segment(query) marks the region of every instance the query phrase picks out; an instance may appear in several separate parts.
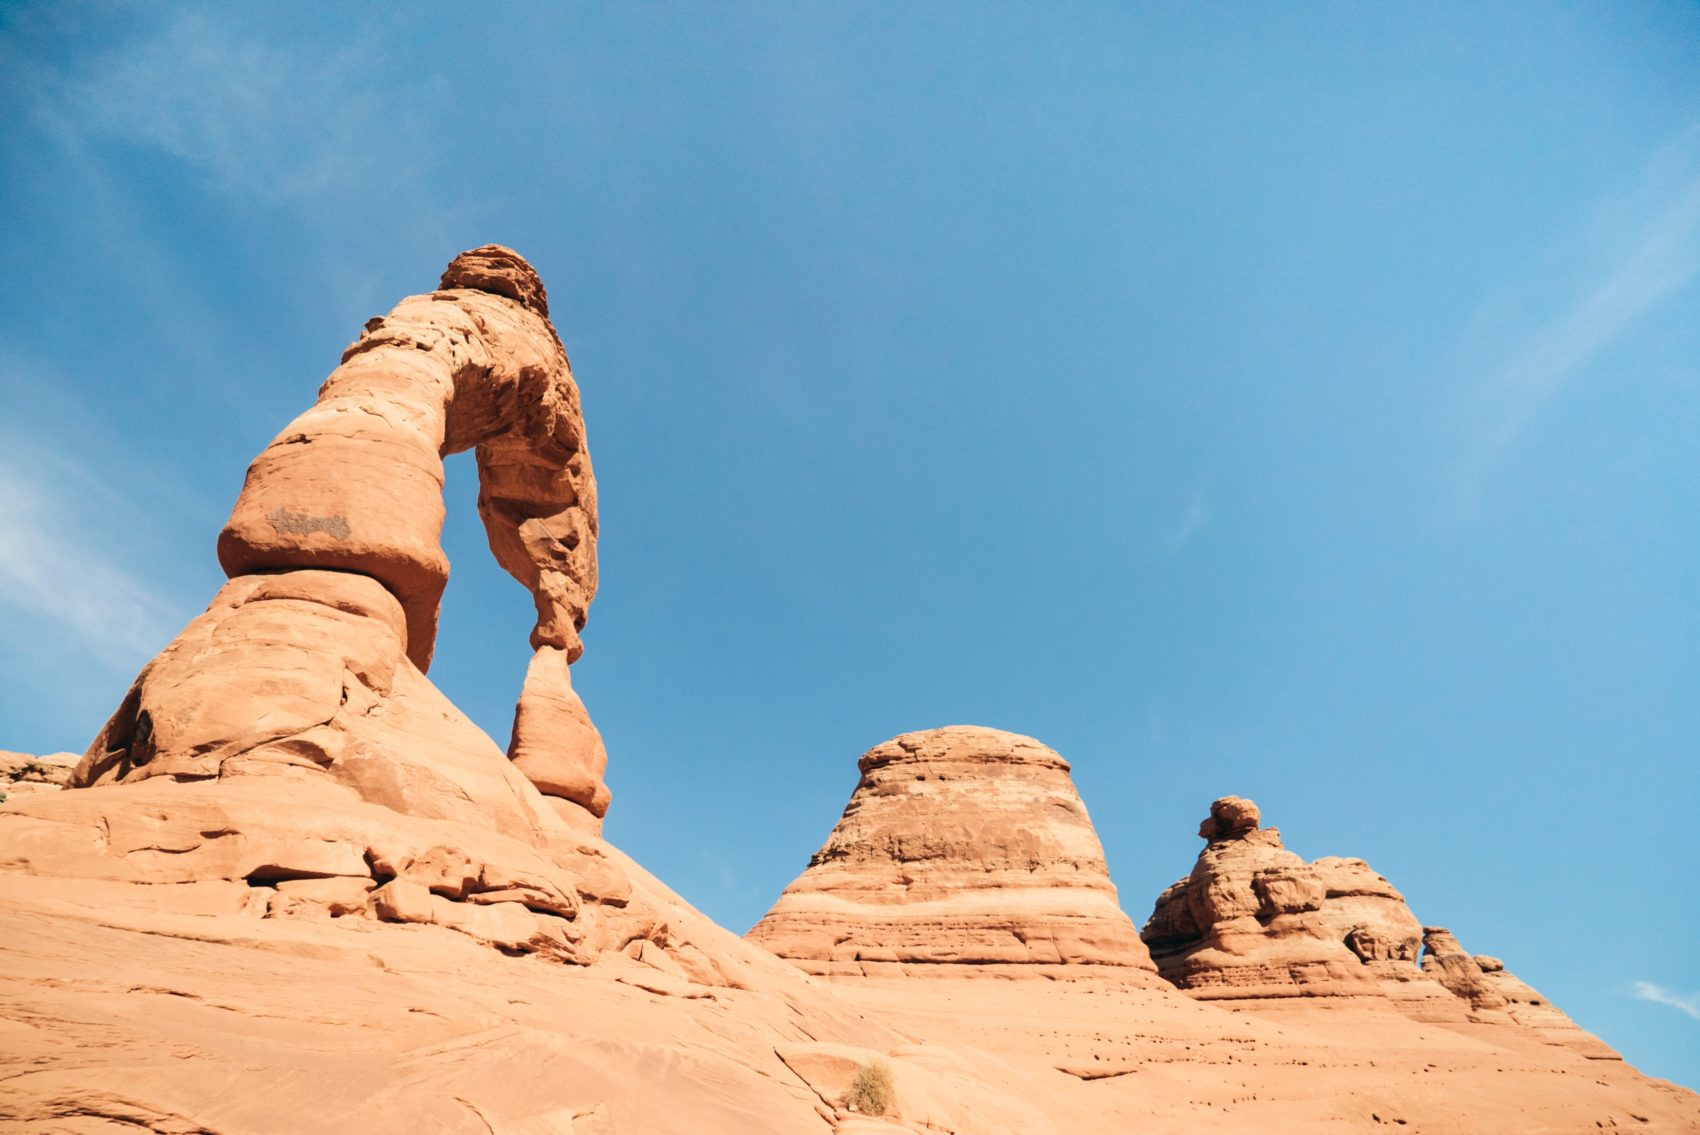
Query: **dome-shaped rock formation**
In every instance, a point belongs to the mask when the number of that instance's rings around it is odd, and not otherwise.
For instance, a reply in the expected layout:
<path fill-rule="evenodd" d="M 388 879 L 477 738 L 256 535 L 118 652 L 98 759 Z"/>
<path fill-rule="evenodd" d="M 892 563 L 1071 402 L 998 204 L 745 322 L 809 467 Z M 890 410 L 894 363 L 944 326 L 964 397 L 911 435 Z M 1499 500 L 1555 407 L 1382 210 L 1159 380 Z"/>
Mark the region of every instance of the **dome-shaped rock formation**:
<path fill-rule="evenodd" d="M 1061 755 L 1032 738 L 982 727 L 956 726 L 903 734 L 868 751 L 860 759 L 861 780 L 827 842 L 747 937 L 813 973 L 862 973 L 874 966 L 1091 965 L 1149 972 L 1152 964 L 1132 924 L 1118 905 L 1099 841 Z"/>

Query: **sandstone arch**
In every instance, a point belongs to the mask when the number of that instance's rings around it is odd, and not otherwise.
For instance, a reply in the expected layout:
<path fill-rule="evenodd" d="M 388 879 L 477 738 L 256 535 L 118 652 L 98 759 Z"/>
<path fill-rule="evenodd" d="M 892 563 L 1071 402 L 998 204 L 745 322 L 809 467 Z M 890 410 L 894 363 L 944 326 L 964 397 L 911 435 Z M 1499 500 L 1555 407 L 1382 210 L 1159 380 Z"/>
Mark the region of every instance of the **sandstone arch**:
<path fill-rule="evenodd" d="M 517 708 L 508 756 L 577 825 L 598 831 L 608 805 L 603 744 L 571 685 L 568 668 L 584 651 L 580 635 L 597 587 L 595 487 L 579 396 L 538 275 L 517 252 L 489 244 L 452 260 L 434 293 L 406 298 L 387 315 L 371 319 L 322 386 L 315 404 L 291 422 L 255 459 L 216 549 L 229 581 L 206 612 L 145 668 L 76 771 L 75 786 L 164 775 L 180 779 L 219 777 L 280 765 L 314 765 L 335 771 L 354 746 L 375 744 L 355 719 L 385 713 L 400 673 L 405 687 L 429 668 L 448 563 L 440 544 L 444 456 L 475 449 L 480 485 L 478 505 L 494 556 L 534 597 L 533 655 Z"/>

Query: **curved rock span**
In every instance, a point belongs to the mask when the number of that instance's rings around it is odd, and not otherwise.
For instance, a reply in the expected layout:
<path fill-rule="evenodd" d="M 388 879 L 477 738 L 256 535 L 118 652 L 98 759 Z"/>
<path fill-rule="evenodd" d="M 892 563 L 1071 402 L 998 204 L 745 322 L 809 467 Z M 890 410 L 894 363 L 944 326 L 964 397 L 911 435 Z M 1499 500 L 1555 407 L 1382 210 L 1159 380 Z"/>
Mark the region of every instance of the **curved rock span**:
<path fill-rule="evenodd" d="M 861 778 L 838 824 L 804 870 L 747 937 L 816 974 L 859 974 L 881 966 L 1060 966 L 1118 967 L 1139 975 L 1154 968 L 1129 918 L 1120 910 L 1099 841 L 1062 756 L 1032 738 L 981 727 L 956 726 L 903 734 L 868 751 L 859 760 Z"/>
<path fill-rule="evenodd" d="M 39 876 L 145 884 L 162 910 L 198 886 L 196 901 L 268 917 L 349 917 L 445 926 L 504 950 L 586 963 L 606 950 L 668 943 L 665 921 L 645 905 L 597 837 L 608 802 L 603 744 L 567 676 L 596 586 L 596 498 L 578 393 L 536 272 L 512 250 L 489 245 L 455 257 L 434 293 L 404 299 L 389 315 L 371 320 L 307 409 L 254 460 L 217 549 L 229 579 L 207 609 L 143 669 L 59 792 L 23 798 L 6 810 L 7 863 Z M 506 755 L 426 679 L 448 566 L 441 549 L 443 456 L 475 448 L 481 513 L 496 558 L 536 599 L 531 658 Z"/>
<path fill-rule="evenodd" d="M 80 786 L 164 776 L 184 780 L 272 773 L 281 765 L 321 769 L 384 804 L 399 790 L 369 767 L 372 748 L 397 729 L 431 659 L 448 564 L 440 545 L 444 456 L 474 448 L 480 483 L 478 505 L 495 557 L 535 598 L 533 655 L 518 703 L 508 756 L 578 829 L 595 833 L 608 806 L 603 743 L 570 683 L 568 665 L 582 654 L 581 632 L 597 587 L 595 486 L 577 389 L 536 272 L 512 250 L 489 245 L 455 257 L 432 294 L 407 298 L 386 316 L 373 318 L 320 389 L 316 404 L 293 421 L 256 457 L 217 548 L 229 581 L 207 610 L 143 671 L 74 774 Z"/>

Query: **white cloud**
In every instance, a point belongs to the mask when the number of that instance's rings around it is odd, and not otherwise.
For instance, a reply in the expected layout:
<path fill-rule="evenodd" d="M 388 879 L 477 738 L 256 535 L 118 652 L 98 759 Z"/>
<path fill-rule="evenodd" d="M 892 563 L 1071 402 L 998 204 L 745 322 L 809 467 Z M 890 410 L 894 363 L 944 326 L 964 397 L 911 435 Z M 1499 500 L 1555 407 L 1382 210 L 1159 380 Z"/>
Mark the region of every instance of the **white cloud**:
<path fill-rule="evenodd" d="M 1680 995 L 1651 982 L 1637 981 L 1633 983 L 1633 994 L 1635 998 L 1669 1006 L 1675 1008 L 1696 1020 L 1700 1020 L 1700 995 Z"/>
<path fill-rule="evenodd" d="M 0 607 L 66 633 L 57 640 L 119 672 L 131 672 L 166 643 L 184 621 L 184 612 L 152 585 L 125 570 L 122 534 L 133 511 L 71 460 L 9 446 L 0 455 Z"/>
<path fill-rule="evenodd" d="M 184 11 L 153 36 L 86 61 L 73 75 L 57 76 L 56 109 L 70 128 L 162 150 L 201 168 L 218 190 L 270 202 L 297 201 L 353 184 L 382 180 L 404 187 L 422 172 L 398 101 L 385 95 L 374 82 L 378 61 L 370 49 L 352 46 L 320 55 L 286 52 L 259 38 L 237 35 L 227 22 Z"/>
<path fill-rule="evenodd" d="M 1210 523 L 1211 515 L 1209 504 L 1202 489 L 1193 491 L 1189 499 L 1184 514 L 1178 523 L 1162 540 L 1163 546 L 1171 552 L 1176 552 L 1201 530 Z"/>
<path fill-rule="evenodd" d="M 1484 409 L 1471 472 L 1477 478 L 1517 436 L 1542 407 L 1602 351 L 1642 318 L 1688 285 L 1700 272 L 1700 126 L 1685 131 L 1655 154 L 1627 211 L 1641 222 L 1618 242 L 1607 269 L 1556 317 L 1507 354 L 1507 360 L 1489 376 L 1482 390 Z"/>

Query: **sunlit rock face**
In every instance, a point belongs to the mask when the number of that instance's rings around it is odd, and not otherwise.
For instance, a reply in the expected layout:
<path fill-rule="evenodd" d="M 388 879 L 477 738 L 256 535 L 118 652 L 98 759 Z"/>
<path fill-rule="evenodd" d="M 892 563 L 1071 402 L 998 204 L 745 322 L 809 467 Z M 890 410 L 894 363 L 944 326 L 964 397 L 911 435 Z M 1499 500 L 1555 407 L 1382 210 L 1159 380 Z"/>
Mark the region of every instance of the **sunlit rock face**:
<path fill-rule="evenodd" d="M 1215 801 L 1198 834 L 1207 841 L 1190 875 L 1164 890 L 1141 932 L 1163 977 L 1198 999 L 1250 1003 L 1299 998 L 1385 999 L 1396 1010 L 1419 1021 L 1529 1030 L 1548 1043 L 1563 1046 L 1591 1059 L 1620 1060 L 1617 1053 L 1578 1026 L 1531 987 L 1509 974 L 1497 958 L 1470 955 L 1447 929 L 1421 925 L 1398 889 L 1361 859 L 1329 856 L 1308 863 L 1283 847 L 1277 830 L 1262 827 L 1260 810 L 1248 799 L 1228 797 Z"/>
<path fill-rule="evenodd" d="M 1257 805 L 1238 796 L 1215 800 L 1198 834 L 1207 841 L 1189 876 L 1163 891 L 1141 933 L 1163 977 L 1199 997 L 1260 998 L 1373 995 L 1376 981 L 1323 909 L 1328 902 L 1328 875 L 1284 848 L 1277 829 L 1263 827 Z"/>
<path fill-rule="evenodd" d="M 279 766 L 317 769 L 389 805 L 404 791 L 389 782 L 399 767 L 430 767 L 413 778 L 413 797 L 423 798 L 418 780 L 444 776 L 522 831 L 531 821 L 489 781 L 509 773 L 456 771 L 461 761 L 390 745 L 376 777 L 370 759 L 393 736 L 436 729 L 417 695 L 431 658 L 448 563 L 441 549 L 443 456 L 475 448 L 480 484 L 478 505 L 496 558 L 535 598 L 532 654 L 508 751 L 515 768 L 552 800 L 548 806 L 578 830 L 595 835 L 609 804 L 602 741 L 571 685 L 568 667 L 584 650 L 580 636 L 597 586 L 595 489 L 578 392 L 536 272 L 512 250 L 487 245 L 454 258 L 434 293 L 406 298 L 387 315 L 370 320 L 320 390 L 316 403 L 287 426 L 254 460 L 217 549 L 230 580 L 206 612 L 143 671 L 73 777 L 82 786 L 163 776 L 187 780 L 274 773 Z M 452 711 L 443 729 L 450 739 L 469 725 Z"/>
<path fill-rule="evenodd" d="M 1152 964 L 1131 922 L 1119 907 L 1096 833 L 1060 754 L 1031 738 L 982 727 L 954 726 L 901 735 L 870 750 L 859 759 L 861 778 L 839 822 L 818 853 L 747 937 L 814 973 L 853 974 L 888 965 L 922 974 L 927 966 L 1099 966 L 1148 974 Z"/>
<path fill-rule="evenodd" d="M 0 1109 L 9 1130 L 51 1132 L 273 1132 L 758 1135 L 989 1132 L 1030 1135 L 1404 1129 L 1442 1135 L 1593 1130 L 1700 1131 L 1700 1099 L 1626 1067 L 1491 958 L 1468 955 L 1446 931 L 1419 929 L 1425 969 L 1416 967 L 1410 913 L 1389 884 L 1358 860 L 1297 861 L 1245 800 L 1221 800 L 1205 824 L 1202 866 L 1159 905 L 1163 961 L 1198 959 L 1206 939 L 1239 948 L 1262 980 L 1281 989 L 1330 987 L 1285 965 L 1300 941 L 1384 992 L 1398 983 L 1429 998 L 1359 997 L 1245 996 L 1204 1002 L 1222 983 L 1177 989 L 1160 978 L 1116 900 L 1098 840 L 1060 755 L 1030 738 L 967 726 L 902 735 L 863 756 L 861 781 L 830 840 L 747 941 L 718 927 L 598 835 L 607 800 L 601 742 L 568 678 L 595 585 L 595 497 L 576 394 L 537 276 L 512 251 L 488 246 L 456 258 L 438 289 L 370 322 L 310 409 L 256 459 L 219 547 L 230 581 L 139 677 L 84 757 L 0 755 Z M 479 452 L 481 510 L 498 559 L 536 598 L 531 659 L 506 753 L 426 678 L 441 587 L 441 456 L 470 446 Z M 883 1064 L 891 1096 L 879 1117 L 854 1086 Z"/>
<path fill-rule="evenodd" d="M 501 950 L 583 963 L 637 940 L 667 941 L 664 921 L 632 898 L 632 885 L 597 838 L 608 801 L 603 744 L 567 674 L 596 588 L 596 499 L 578 394 L 537 273 L 512 250 L 488 245 L 454 258 L 435 292 L 405 299 L 387 315 L 369 320 L 311 406 L 254 459 L 217 548 L 229 579 L 205 610 L 144 668 L 69 777 L 66 791 L 14 803 L 5 816 L 12 864 L 38 875 L 157 886 L 233 884 L 236 906 L 266 916 L 349 918 L 445 926 Z M 443 456 L 476 449 L 482 515 L 496 559 L 534 595 L 537 618 L 527 647 L 532 657 L 505 754 L 426 678 L 447 566 L 441 547 Z"/>

